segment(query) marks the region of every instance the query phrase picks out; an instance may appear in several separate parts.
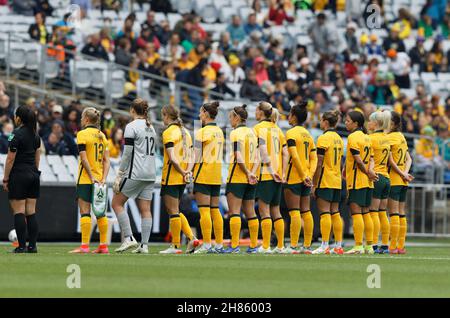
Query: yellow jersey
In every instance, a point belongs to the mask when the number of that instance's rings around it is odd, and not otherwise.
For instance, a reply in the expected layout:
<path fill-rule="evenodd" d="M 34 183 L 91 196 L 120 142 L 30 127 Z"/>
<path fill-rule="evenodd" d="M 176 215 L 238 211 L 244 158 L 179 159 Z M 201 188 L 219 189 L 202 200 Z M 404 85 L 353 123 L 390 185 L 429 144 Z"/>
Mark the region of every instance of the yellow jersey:
<path fill-rule="evenodd" d="M 161 185 L 180 185 L 185 184 L 184 177 L 173 167 L 168 154 L 167 149 L 173 147 L 174 149 L 174 154 L 181 167 L 186 170 L 191 159 L 192 143 L 192 139 L 188 130 L 175 124 L 170 124 L 162 135 L 162 139 L 164 147 L 164 154 L 162 176 Z M 182 129 L 183 129 L 185 135 L 183 139 Z"/>
<path fill-rule="evenodd" d="M 313 158 L 317 159 L 314 140 L 306 129 L 301 126 L 296 126 L 287 131 L 286 136 L 287 144 L 289 148 L 289 153 L 290 153 L 288 170 L 286 180 L 288 184 L 295 184 L 302 183 L 308 175 L 311 179 L 316 171 L 317 160 L 313 160 Z M 300 165 L 303 171 L 299 171 L 293 161 L 294 159 L 291 154 L 294 150 L 295 151 L 300 162 Z"/>
<path fill-rule="evenodd" d="M 332 129 L 326 131 L 318 138 L 317 145 L 317 154 L 324 156 L 319 179 L 316 187 L 319 188 L 342 189 L 342 180 L 341 163 L 344 150 L 344 144 L 342 138 Z"/>
<path fill-rule="evenodd" d="M 390 141 L 392 157 L 395 162 L 400 169 L 403 170 L 405 169 L 406 158 L 408 150 L 407 142 L 404 136 L 401 132 L 393 132 L 388 134 L 388 137 Z M 408 182 L 404 181 L 401 176 L 390 167 L 389 168 L 389 174 L 391 181 L 391 186 L 404 186 L 408 185 Z"/>
<path fill-rule="evenodd" d="M 283 133 L 279 127 L 274 123 L 269 120 L 263 120 L 254 126 L 254 130 L 256 135 L 258 139 L 258 145 L 260 146 L 264 144 L 266 145 L 269 158 L 272 166 L 275 172 L 282 176 L 283 172 L 282 159 L 282 148 L 286 146 L 286 141 Z M 259 169 L 259 181 L 264 181 L 273 180 L 273 178 L 265 164 L 261 163 L 261 167 Z"/>
<path fill-rule="evenodd" d="M 78 132 L 76 137 L 79 151 L 85 151 L 93 177 L 98 180 L 103 180 L 103 158 L 106 151 L 108 151 L 108 142 L 104 134 L 97 127 L 89 126 L 84 129 Z M 79 161 L 79 168 L 78 179 L 77 184 L 93 184 L 81 163 L 81 158 Z"/>
<path fill-rule="evenodd" d="M 373 182 L 369 180 L 369 177 L 360 170 L 357 165 L 352 155 L 360 155 L 361 158 L 367 170 L 369 168 L 369 164 L 372 153 L 371 152 L 371 141 L 369 136 L 360 130 L 357 130 L 348 136 L 348 140 L 346 158 L 346 173 L 347 189 L 352 189 L 373 188 Z"/>
<path fill-rule="evenodd" d="M 378 174 L 382 175 L 389 178 L 388 166 L 390 150 L 391 148 L 389 138 L 387 134 L 382 131 L 377 131 L 370 135 L 372 151 L 373 151 L 374 164 L 374 171 Z"/>
<path fill-rule="evenodd" d="M 211 185 L 221 185 L 222 182 L 221 177 L 221 173 L 223 157 L 224 137 L 222 130 L 214 123 L 210 123 L 198 130 L 195 136 L 195 147 L 202 150 L 200 162 L 196 163 L 194 169 L 194 182 L 197 183 Z"/>
<path fill-rule="evenodd" d="M 253 130 L 249 128 L 244 125 L 240 125 L 230 133 L 230 139 L 232 147 L 229 170 L 228 173 L 227 183 L 239 183 L 248 184 L 247 174 L 242 170 L 237 161 L 234 155 L 236 151 L 239 151 L 246 167 L 250 171 L 254 168 L 254 164 L 257 162 L 258 150 L 258 141 L 256 136 Z"/>

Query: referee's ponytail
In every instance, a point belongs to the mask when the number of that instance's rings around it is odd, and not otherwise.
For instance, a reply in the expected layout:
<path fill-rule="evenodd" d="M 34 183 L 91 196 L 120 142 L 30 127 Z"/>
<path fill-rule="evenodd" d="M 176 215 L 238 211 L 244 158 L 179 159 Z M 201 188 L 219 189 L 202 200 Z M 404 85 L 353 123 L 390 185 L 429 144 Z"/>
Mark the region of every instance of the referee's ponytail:
<path fill-rule="evenodd" d="M 37 127 L 37 120 L 36 115 L 33 110 L 26 106 L 21 106 L 17 108 L 16 113 L 16 118 L 19 118 L 21 123 L 22 124 L 26 127 L 33 131 L 35 133 L 36 133 Z"/>

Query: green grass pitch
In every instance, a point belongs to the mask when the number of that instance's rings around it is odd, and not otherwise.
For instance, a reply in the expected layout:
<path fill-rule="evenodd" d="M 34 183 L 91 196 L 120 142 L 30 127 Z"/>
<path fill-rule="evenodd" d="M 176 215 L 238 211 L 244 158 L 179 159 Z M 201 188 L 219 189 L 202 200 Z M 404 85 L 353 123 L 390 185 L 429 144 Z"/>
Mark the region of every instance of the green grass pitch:
<path fill-rule="evenodd" d="M 271 297 L 450 297 L 450 245 L 439 247 L 409 247 L 407 255 L 390 256 L 386 255 L 337 256 L 287 255 L 161 255 L 157 252 L 167 246 L 155 245 L 150 246 L 151 255 L 71 255 L 66 252 L 75 245 L 41 244 L 39 254 L 16 255 L 8 253 L 12 248 L 8 245 L 0 245 L 0 297 Z M 70 264 L 78 264 L 81 270 L 81 289 L 69 289 L 65 283 L 69 275 L 66 268 Z M 381 272 L 381 288 L 367 288 L 367 267 L 371 264 L 379 265 Z M 111 250 L 118 246 L 113 244 Z"/>

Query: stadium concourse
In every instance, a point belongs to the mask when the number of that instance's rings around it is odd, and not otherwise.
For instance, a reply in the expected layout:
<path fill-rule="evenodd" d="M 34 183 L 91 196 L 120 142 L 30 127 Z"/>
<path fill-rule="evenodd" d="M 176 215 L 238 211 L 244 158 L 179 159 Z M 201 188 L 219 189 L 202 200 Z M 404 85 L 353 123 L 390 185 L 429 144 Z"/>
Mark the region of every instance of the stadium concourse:
<path fill-rule="evenodd" d="M 70 88 L 107 92 L 108 85 L 98 86 L 94 65 L 106 63 L 123 68 L 116 93 L 102 113 L 101 126 L 109 140 L 112 159 L 119 161 L 124 142 L 123 130 L 128 121 L 127 117 L 117 113 L 118 108 L 127 109 L 131 99 L 141 95 L 160 107 L 159 101 L 178 102 L 188 126 L 196 119 L 201 104 L 206 100 L 221 99 L 224 105 L 250 104 L 250 120 L 254 120 L 254 103 L 264 100 L 277 107 L 282 115 L 280 125 L 284 130 L 288 127 L 286 116 L 292 105 L 304 100 L 308 101 L 309 116 L 306 125 L 315 138 L 320 135 L 319 118 L 323 112 L 337 108 L 343 115 L 356 108 L 367 116 L 377 109 L 391 109 L 400 113 L 413 158 L 416 181 L 431 184 L 450 183 L 450 64 L 450 5 L 444 0 L 359 1 L 207 0 L 141 1 L 17 1 L 0 1 L 0 76 L 8 80 L 0 85 L 0 176 L 3 172 L 8 136 L 13 128 L 12 117 L 15 107 L 22 102 L 37 111 L 42 145 L 42 178 L 43 182 L 74 183 L 77 171 L 75 135 L 80 129 L 80 115 L 84 106 Z M 44 52 L 46 57 L 57 61 L 52 90 L 43 95 L 32 94 L 20 101 L 14 93 L 14 80 L 40 87 L 39 76 L 22 77 L 22 71 L 45 71 L 40 68 L 42 55 L 35 52 Z M 79 22 L 67 11 L 71 3 L 80 5 Z M 73 75 L 83 67 L 88 68 L 83 86 Z M 176 98 L 174 88 L 178 84 L 187 86 L 181 98 Z M 22 63 L 13 63 L 15 49 L 24 52 Z M 65 94 L 72 98 L 57 101 L 54 91 Z M 87 100 L 98 101 L 84 90 L 82 96 Z M 26 50 L 34 45 L 45 46 L 45 50 Z M 223 115 L 219 123 L 224 128 L 229 125 Z M 114 180 L 116 170 L 114 165 L 108 180 Z M 371 4 L 378 6 L 373 20 Z M 342 121 L 338 126 L 345 138 L 344 126 Z M 195 212 L 195 204 L 187 204 Z"/>

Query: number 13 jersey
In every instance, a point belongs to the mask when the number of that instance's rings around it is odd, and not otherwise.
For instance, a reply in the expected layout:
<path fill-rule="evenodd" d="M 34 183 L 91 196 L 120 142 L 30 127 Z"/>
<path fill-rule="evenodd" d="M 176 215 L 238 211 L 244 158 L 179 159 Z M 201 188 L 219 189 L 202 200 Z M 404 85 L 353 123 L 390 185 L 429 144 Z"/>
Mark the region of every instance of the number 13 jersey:
<path fill-rule="evenodd" d="M 346 158 L 346 175 L 347 189 L 352 189 L 373 188 L 373 182 L 370 181 L 367 175 L 362 172 L 358 167 L 352 155 L 359 155 L 365 166 L 368 171 L 370 159 L 372 155 L 371 144 L 371 138 L 361 130 L 357 130 L 348 136 L 348 140 Z"/>
<path fill-rule="evenodd" d="M 132 152 L 130 161 L 126 170 L 125 171 L 125 177 L 132 180 L 149 181 L 155 181 L 156 175 L 155 161 L 156 143 L 156 134 L 154 129 L 152 126 L 148 127 L 145 119 L 137 119 L 129 123 L 125 128 L 124 137 L 126 146 L 132 146 Z"/>

